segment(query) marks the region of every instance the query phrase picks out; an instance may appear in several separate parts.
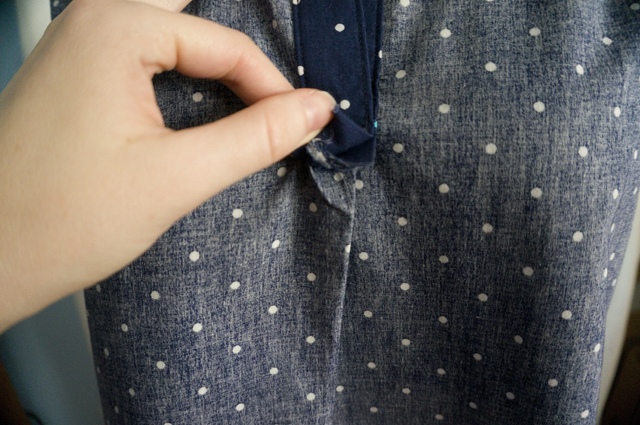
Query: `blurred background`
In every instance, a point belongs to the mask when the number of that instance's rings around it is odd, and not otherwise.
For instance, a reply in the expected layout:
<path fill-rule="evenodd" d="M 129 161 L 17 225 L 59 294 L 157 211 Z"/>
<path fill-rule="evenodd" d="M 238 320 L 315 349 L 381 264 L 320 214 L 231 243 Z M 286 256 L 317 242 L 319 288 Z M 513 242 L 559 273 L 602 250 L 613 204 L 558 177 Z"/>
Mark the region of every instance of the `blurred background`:
<path fill-rule="evenodd" d="M 91 351 L 83 294 L 79 292 L 58 302 L 0 335 L 0 360 L 32 425 L 103 425 L 102 411 Z M 640 209 L 636 213 L 629 243 L 607 319 L 598 419 L 600 425 L 640 425 L 640 292 L 638 282 L 638 268 L 640 261 Z M 0 0 L 0 90 L 3 89 L 39 40 L 50 21 L 49 0 Z M 9 398 L 8 391 L 12 391 L 0 374 L 0 399 Z M 0 402 L 0 421 L 3 425 L 2 406 Z"/>

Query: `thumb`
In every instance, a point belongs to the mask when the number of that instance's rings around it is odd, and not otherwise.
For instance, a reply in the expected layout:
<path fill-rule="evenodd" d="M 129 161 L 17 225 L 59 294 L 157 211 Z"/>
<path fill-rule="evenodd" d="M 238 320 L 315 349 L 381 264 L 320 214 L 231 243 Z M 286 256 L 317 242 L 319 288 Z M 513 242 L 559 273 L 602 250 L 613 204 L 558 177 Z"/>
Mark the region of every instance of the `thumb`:
<path fill-rule="evenodd" d="M 332 119 L 336 101 L 328 92 L 305 88 L 285 92 L 267 97 L 236 113 L 211 123 L 170 133 L 166 142 L 162 144 L 164 151 L 162 155 L 171 166 L 161 166 L 163 174 L 169 170 L 171 176 L 164 175 L 161 181 L 170 182 L 172 193 L 179 197 L 168 196 L 174 202 L 181 198 L 186 204 L 186 213 L 230 185 L 278 161 L 316 136 Z M 162 190 L 168 190 L 164 184 Z"/>

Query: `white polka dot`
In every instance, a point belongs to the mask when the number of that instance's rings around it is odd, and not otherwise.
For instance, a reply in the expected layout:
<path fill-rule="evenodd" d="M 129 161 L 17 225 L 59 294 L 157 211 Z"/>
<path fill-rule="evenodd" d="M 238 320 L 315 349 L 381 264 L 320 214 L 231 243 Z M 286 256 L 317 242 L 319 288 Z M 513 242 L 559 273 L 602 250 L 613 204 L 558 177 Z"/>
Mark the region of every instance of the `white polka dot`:
<path fill-rule="evenodd" d="M 609 258 L 611 262 L 615 257 L 615 253 L 612 253 Z"/>
<path fill-rule="evenodd" d="M 525 276 L 532 276 L 534 271 L 533 270 L 531 267 L 524 267 L 522 271 Z"/>
<path fill-rule="evenodd" d="M 350 253 L 351 249 L 351 245 L 350 244 L 346 246 L 345 247 L 345 251 L 346 253 Z"/>
<path fill-rule="evenodd" d="M 156 363 L 156 367 L 161 370 L 164 369 L 165 369 L 166 365 L 163 361 L 159 361 Z"/>
<path fill-rule="evenodd" d="M 230 286 L 230 289 L 235 290 L 239 288 L 240 287 L 240 283 L 237 281 L 233 282 L 232 283 Z"/>
<path fill-rule="evenodd" d="M 507 392 L 506 395 L 507 399 L 512 400 L 516 397 L 515 396 L 513 393 L 509 392 Z"/>
<path fill-rule="evenodd" d="M 234 218 L 238 218 L 242 217 L 243 213 L 244 212 L 240 209 L 235 209 L 232 211 L 232 215 Z"/>
<path fill-rule="evenodd" d="M 574 242 L 580 242 L 582 241 L 584 236 L 582 232 L 578 231 L 573 234 L 572 238 Z"/>
<path fill-rule="evenodd" d="M 343 24 L 338 24 L 335 26 L 335 30 L 339 32 L 340 32 L 344 31 L 345 27 Z"/>
<path fill-rule="evenodd" d="M 450 190 L 449 186 L 446 184 L 441 184 L 438 189 L 440 193 L 447 194 Z"/>
<path fill-rule="evenodd" d="M 492 155 L 496 153 L 497 151 L 497 147 L 495 144 L 491 143 L 490 143 L 485 146 L 485 150 L 487 154 L 491 154 Z"/>
<path fill-rule="evenodd" d="M 612 285 L 610 286 L 615 286 L 617 282 L 617 279 L 615 279 L 612 281 Z"/>
<path fill-rule="evenodd" d="M 451 31 L 448 29 L 446 28 L 442 30 L 441 29 L 440 36 L 443 38 L 449 38 L 451 35 Z"/>
<path fill-rule="evenodd" d="M 404 146 L 402 144 L 398 143 L 395 143 L 392 148 L 396 153 L 400 153 L 404 150 Z"/>
<path fill-rule="evenodd" d="M 101 288 L 100 284 L 96 284 L 95 287 L 95 288 L 97 292 L 101 292 Z"/>
<path fill-rule="evenodd" d="M 402 283 L 400 286 L 400 287 L 403 291 L 407 291 L 410 287 L 411 286 L 407 283 Z"/>
<path fill-rule="evenodd" d="M 482 302 L 486 302 L 488 300 L 488 296 L 486 294 L 482 293 L 478 295 L 478 299 Z"/>
<path fill-rule="evenodd" d="M 541 189 L 536 187 L 537 188 L 532 189 L 531 192 L 530 191 L 532 197 L 536 198 L 540 198 L 542 195 L 542 191 Z"/>
<path fill-rule="evenodd" d="M 129 329 L 127 324 L 122 324 L 121 326 L 121 330 L 124 332 L 128 332 Z"/>
<path fill-rule="evenodd" d="M 614 189 L 613 193 L 612 194 L 614 200 L 618 198 L 619 194 L 619 193 L 618 189 Z"/>
<path fill-rule="evenodd" d="M 314 203 L 310 203 L 309 206 L 309 210 L 312 212 L 316 212 L 317 210 L 317 205 Z"/>
<path fill-rule="evenodd" d="M 362 253 L 358 253 L 360 254 L 358 255 L 361 260 L 368 260 L 369 256 L 367 252 L 360 252 Z"/>
<path fill-rule="evenodd" d="M 279 247 L 280 245 L 280 240 L 274 240 L 272 244 L 272 248 L 274 248 L 274 249 Z"/>
<path fill-rule="evenodd" d="M 203 327 L 201 323 L 196 323 L 195 325 L 194 323 L 192 330 L 197 333 L 201 331 Z"/>
<path fill-rule="evenodd" d="M 306 342 L 310 344 L 313 344 L 316 340 L 313 336 L 309 336 L 306 338 Z"/>
<path fill-rule="evenodd" d="M 492 62 L 489 62 L 485 64 L 485 69 L 490 72 L 494 72 L 497 68 L 496 64 Z"/>
<path fill-rule="evenodd" d="M 371 369 L 374 369 L 376 366 L 376 364 L 372 362 L 370 362 L 366 365 Z"/>
<path fill-rule="evenodd" d="M 276 20 L 272 20 L 272 25 L 273 29 L 276 29 L 277 27 L 277 22 Z"/>
<path fill-rule="evenodd" d="M 448 321 L 448 319 L 444 316 L 440 316 L 438 319 L 439 322 L 443 324 L 447 323 Z"/>
<path fill-rule="evenodd" d="M 103 352 L 104 352 L 105 357 L 108 357 L 109 356 L 109 352 L 108 348 L 104 348 Z"/>
<path fill-rule="evenodd" d="M 615 107 L 614 110 L 614 115 L 615 117 L 619 117 L 621 115 L 621 111 L 620 107 Z"/>
<path fill-rule="evenodd" d="M 640 4 L 636 3 L 634 3 L 630 5 L 630 8 L 635 11 L 640 10 Z"/>
<path fill-rule="evenodd" d="M 379 58 L 382 58 L 382 52 L 381 49 L 378 53 Z"/>
<path fill-rule="evenodd" d="M 192 97 L 195 102 L 199 102 L 203 100 L 203 94 L 199 92 L 195 92 Z"/>
<path fill-rule="evenodd" d="M 303 66 L 299 66 L 297 67 L 298 73 L 300 76 L 304 75 L 304 68 Z"/>
<path fill-rule="evenodd" d="M 271 368 L 269 372 L 271 375 L 275 375 L 278 374 L 279 370 L 278 369 L 274 367 L 275 368 Z"/>
<path fill-rule="evenodd" d="M 517 344 L 521 344 L 523 343 L 523 339 L 520 335 L 516 335 L 514 338 L 514 339 Z"/>
<path fill-rule="evenodd" d="M 572 312 L 568 310 L 564 310 L 566 311 L 563 311 L 561 316 L 562 316 L 563 319 L 567 320 L 571 319 L 572 315 Z"/>
<path fill-rule="evenodd" d="M 397 79 L 401 79 L 405 77 L 406 76 L 406 72 L 405 70 L 401 70 L 396 73 L 396 77 Z"/>
<path fill-rule="evenodd" d="M 633 155 L 634 160 L 637 160 L 638 156 L 638 150 L 634 150 Z"/>
<path fill-rule="evenodd" d="M 348 109 L 350 107 L 350 103 L 349 101 L 345 99 L 346 100 L 342 100 L 339 105 L 340 105 L 340 108 L 344 110 Z"/>
<path fill-rule="evenodd" d="M 638 191 L 638 187 L 635 187 L 633 193 L 633 195 L 636 195 Z"/>
<path fill-rule="evenodd" d="M 582 412 L 581 415 L 582 418 L 586 418 L 588 417 L 590 412 L 588 411 L 590 410 L 586 410 Z"/>
<path fill-rule="evenodd" d="M 232 352 L 235 354 L 237 354 L 243 349 L 238 345 L 237 345 L 232 348 Z"/>
<path fill-rule="evenodd" d="M 605 268 L 603 273 L 603 277 L 606 278 L 607 278 L 608 274 L 608 270 L 609 269 Z"/>
<path fill-rule="evenodd" d="M 555 379 L 551 379 L 548 381 L 548 385 L 552 387 L 556 387 L 558 385 L 558 381 Z"/>
<path fill-rule="evenodd" d="M 576 67 L 576 71 L 579 75 L 583 75 L 584 73 L 584 69 L 581 65 L 577 65 Z"/>
<path fill-rule="evenodd" d="M 613 223 L 610 229 L 611 232 L 613 232 L 615 228 L 615 223 Z"/>
<path fill-rule="evenodd" d="M 115 406 L 114 408 L 114 412 L 117 414 L 119 414 L 119 410 L 118 406 Z"/>
<path fill-rule="evenodd" d="M 593 352 L 597 353 L 598 352 L 599 352 L 601 348 L 601 344 L 599 343 L 597 343 L 593 349 Z"/>
<path fill-rule="evenodd" d="M 604 37 L 602 40 L 602 41 L 605 45 L 609 45 L 613 42 L 612 41 L 609 37 Z"/>
<path fill-rule="evenodd" d="M 60 3 L 59 0 L 55 0 L 52 5 L 54 6 L 52 7 L 58 7 Z"/>
<path fill-rule="evenodd" d="M 535 27 L 529 30 L 529 34 L 532 36 L 539 36 L 541 34 L 541 30 L 539 28 Z"/>
<path fill-rule="evenodd" d="M 371 318 L 373 316 L 372 312 L 367 310 L 367 311 L 364 312 L 364 316 L 367 318 Z"/>
<path fill-rule="evenodd" d="M 438 107 L 438 111 L 443 114 L 449 113 L 450 111 L 450 105 L 446 104 L 442 104 Z"/>
<path fill-rule="evenodd" d="M 277 171 L 277 175 L 280 177 L 284 177 L 282 176 L 286 175 L 287 170 L 286 167 L 280 167 Z"/>
<path fill-rule="evenodd" d="M 435 417 L 436 420 L 442 420 L 444 419 L 443 415 L 439 414 L 436 414 Z"/>
<path fill-rule="evenodd" d="M 342 392 L 344 391 L 344 387 L 341 385 L 340 385 L 336 387 L 336 391 L 338 392 Z"/>
<path fill-rule="evenodd" d="M 135 396 L 135 390 L 134 392 L 133 388 L 129 388 L 128 392 L 131 396 Z"/>
<path fill-rule="evenodd" d="M 407 225 L 408 221 L 405 217 L 399 217 L 397 221 L 400 226 L 404 226 Z"/>
<path fill-rule="evenodd" d="M 445 264 L 449 262 L 448 256 L 444 256 L 444 255 L 439 257 L 439 261 L 443 264 Z"/>
<path fill-rule="evenodd" d="M 400 4 L 404 7 L 405 7 L 409 6 L 410 2 L 409 0 L 400 0 Z"/>
<path fill-rule="evenodd" d="M 100 371 L 100 368 L 98 367 L 96 367 L 96 371 L 99 375 Z"/>
<path fill-rule="evenodd" d="M 478 353 L 475 353 L 473 356 L 475 360 L 479 361 L 482 360 L 482 356 Z"/>
<path fill-rule="evenodd" d="M 316 397 L 314 393 L 309 393 L 306 395 L 306 399 L 309 401 L 311 401 L 315 400 L 315 396 Z"/>
<path fill-rule="evenodd" d="M 487 223 L 485 223 L 482 228 L 483 232 L 487 233 L 491 233 L 493 230 L 493 226 L 491 224 Z"/>
<path fill-rule="evenodd" d="M 316 280 L 317 276 L 313 273 L 310 273 L 307 275 L 307 279 L 312 282 Z"/>
<path fill-rule="evenodd" d="M 189 254 L 189 259 L 193 262 L 194 262 L 198 261 L 200 257 L 200 253 L 196 251 L 194 251 Z"/>
<path fill-rule="evenodd" d="M 198 390 L 198 394 L 201 395 L 203 395 L 207 393 L 207 389 L 206 387 L 202 387 Z"/>
<path fill-rule="evenodd" d="M 278 312 L 278 307 L 274 306 L 270 306 L 268 310 L 269 314 L 274 314 Z"/>
<path fill-rule="evenodd" d="M 586 157 L 588 154 L 588 150 L 585 146 L 581 146 L 578 151 L 578 152 L 581 157 Z"/>
<path fill-rule="evenodd" d="M 363 188 L 364 186 L 364 184 L 362 180 L 358 180 L 358 178 L 355 183 L 355 188 L 358 189 L 358 190 Z"/>
<path fill-rule="evenodd" d="M 543 102 L 539 101 L 537 102 L 535 102 L 533 106 L 535 111 L 539 112 L 540 113 L 544 111 L 545 110 L 545 106 Z"/>
<path fill-rule="evenodd" d="M 408 339 L 404 339 L 401 341 L 402 345 L 407 346 L 411 345 L 410 344 L 410 340 Z"/>
<path fill-rule="evenodd" d="M 405 394 L 410 394 L 411 392 L 409 388 L 403 388 L 402 391 Z"/>
<path fill-rule="evenodd" d="M 334 180 L 338 182 L 343 180 L 344 178 L 344 174 L 340 172 L 338 172 L 334 174 Z"/>
<path fill-rule="evenodd" d="M 378 412 L 378 408 L 376 407 L 371 407 L 370 410 L 372 413 L 376 413 Z"/>
<path fill-rule="evenodd" d="M 156 291 L 152 291 L 150 295 L 152 299 L 157 300 L 160 298 L 160 294 Z"/>
<path fill-rule="evenodd" d="M 437 373 L 440 375 L 445 375 L 446 373 L 446 371 L 444 369 L 440 368 L 438 370 L 437 368 Z"/>
<path fill-rule="evenodd" d="M 244 410 L 245 406 L 245 405 L 241 403 L 237 405 L 236 408 L 237 411 L 241 411 Z M 299 0 L 294 0 L 294 2 L 299 2 Z M 296 4 L 298 3 L 293 3 Z"/>
<path fill-rule="evenodd" d="M 474 402 L 470 402 L 469 405 L 472 409 L 477 409 L 478 407 Z"/>

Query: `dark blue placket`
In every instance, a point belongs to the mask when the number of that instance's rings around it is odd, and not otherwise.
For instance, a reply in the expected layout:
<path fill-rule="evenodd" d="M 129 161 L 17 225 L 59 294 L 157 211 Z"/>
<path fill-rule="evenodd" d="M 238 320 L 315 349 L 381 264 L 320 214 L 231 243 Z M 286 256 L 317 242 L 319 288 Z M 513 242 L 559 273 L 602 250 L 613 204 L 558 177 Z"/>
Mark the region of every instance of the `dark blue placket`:
<path fill-rule="evenodd" d="M 378 83 L 380 71 L 383 6 L 383 0 L 293 0 L 293 21 L 301 87 L 316 88 L 330 92 L 339 103 L 334 110 L 334 118 L 312 142 L 294 152 L 293 156 L 300 157 L 308 153 L 314 161 L 328 168 L 341 169 L 372 165 L 375 155 L 376 115 L 378 103 Z"/>

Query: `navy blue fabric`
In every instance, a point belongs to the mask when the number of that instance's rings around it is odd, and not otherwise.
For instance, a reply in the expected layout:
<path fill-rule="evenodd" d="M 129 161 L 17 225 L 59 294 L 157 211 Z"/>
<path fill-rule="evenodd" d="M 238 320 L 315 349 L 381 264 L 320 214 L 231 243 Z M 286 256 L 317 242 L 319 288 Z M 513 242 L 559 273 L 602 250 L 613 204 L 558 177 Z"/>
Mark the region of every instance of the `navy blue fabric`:
<path fill-rule="evenodd" d="M 301 87 L 319 88 L 332 94 L 339 103 L 334 110 L 334 119 L 308 146 L 298 149 L 293 156 L 300 157 L 304 151 L 308 152 L 313 160 L 329 168 L 351 168 L 372 165 L 375 155 L 375 117 L 378 105 L 378 84 L 380 65 L 381 36 L 384 0 L 357 0 L 353 1 L 333 0 L 307 0 L 294 4 L 293 21 L 299 66 L 300 82 Z"/>
<path fill-rule="evenodd" d="M 85 291 L 95 364 L 106 420 L 109 424 L 292 424 L 381 425 L 410 424 L 593 425 L 596 420 L 604 345 L 605 317 L 627 245 L 640 184 L 640 4 L 626 1 L 486 0 L 385 0 L 384 7 L 377 3 L 262 0 L 200 0 L 184 11 L 247 33 L 293 85 L 328 89 L 343 104 L 319 141 L 226 189 L 178 221 L 144 254 L 122 270 Z M 157 100 L 168 128 L 181 129 L 217 120 L 246 106 L 223 84 L 167 72 L 153 78 Z M 55 1 L 54 15 L 66 5 Z"/>

